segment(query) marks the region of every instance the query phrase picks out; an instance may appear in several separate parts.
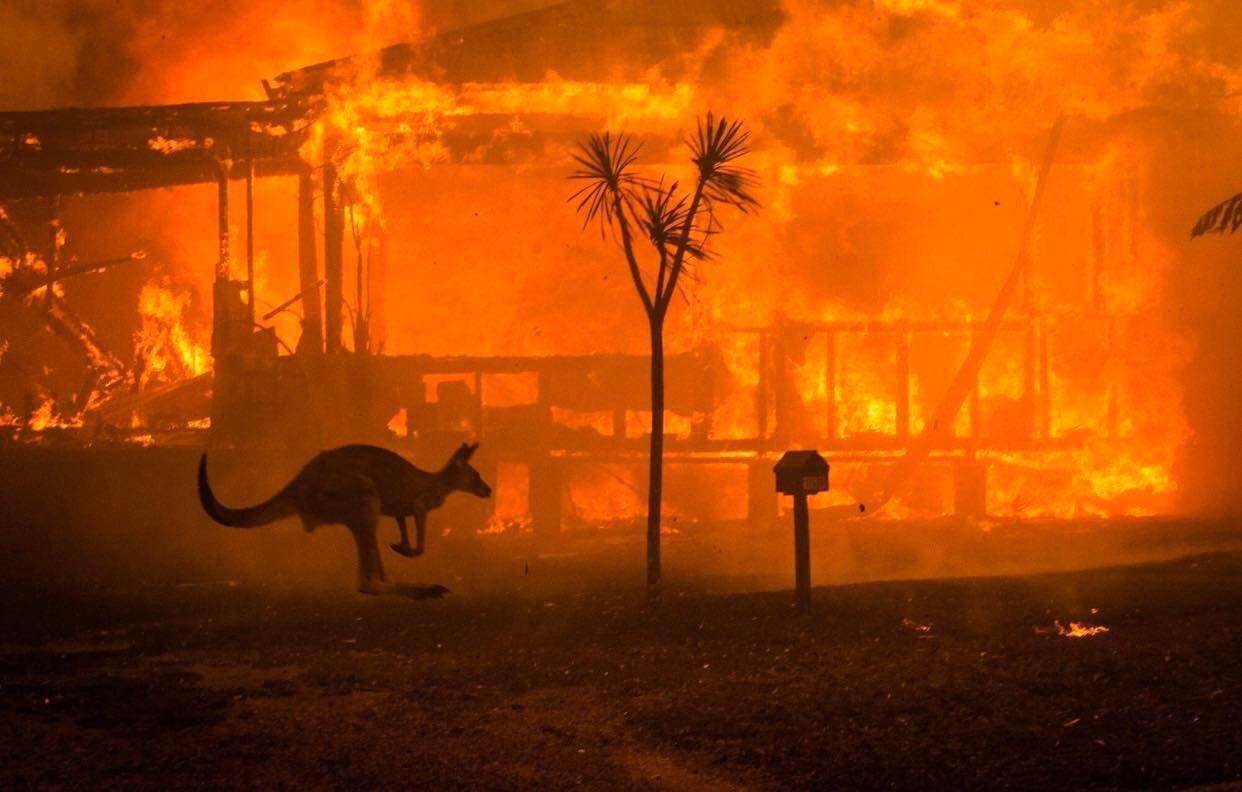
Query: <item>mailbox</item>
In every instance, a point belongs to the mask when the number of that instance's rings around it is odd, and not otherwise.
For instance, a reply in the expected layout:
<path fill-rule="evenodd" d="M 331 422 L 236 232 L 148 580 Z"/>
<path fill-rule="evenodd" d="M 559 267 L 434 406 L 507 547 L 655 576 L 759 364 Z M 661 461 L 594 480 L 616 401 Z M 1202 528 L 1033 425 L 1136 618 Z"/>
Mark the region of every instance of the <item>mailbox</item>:
<path fill-rule="evenodd" d="M 795 580 L 797 605 L 802 609 L 809 609 L 811 579 L 810 564 L 808 495 L 829 490 L 829 465 L 816 450 L 800 450 L 786 452 L 774 467 L 777 491 L 794 497 Z"/>
<path fill-rule="evenodd" d="M 775 466 L 776 488 L 779 493 L 790 495 L 807 495 L 827 491 L 829 487 L 829 465 L 816 450 L 801 450 L 786 452 Z"/>

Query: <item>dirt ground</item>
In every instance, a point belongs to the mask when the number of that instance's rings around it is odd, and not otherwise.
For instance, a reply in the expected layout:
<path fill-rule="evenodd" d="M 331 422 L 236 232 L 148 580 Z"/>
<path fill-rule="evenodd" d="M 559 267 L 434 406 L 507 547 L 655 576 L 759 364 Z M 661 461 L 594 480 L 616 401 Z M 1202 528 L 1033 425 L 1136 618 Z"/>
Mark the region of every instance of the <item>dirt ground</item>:
<path fill-rule="evenodd" d="M 0 648 L 0 787 L 335 787 L 733 789 L 756 788 L 1181 788 L 1242 781 L 1242 553 L 1217 553 L 1157 564 L 1031 577 L 876 583 L 817 589 L 811 614 L 793 611 L 789 592 L 722 595 L 670 584 L 658 605 L 646 605 L 638 591 L 581 584 L 581 592 L 417 602 L 228 584 L 87 590 L 63 586 L 2 588 L 4 643 Z M 1107 626 L 1109 632 L 1077 639 L 1058 634 L 1073 621 Z"/>

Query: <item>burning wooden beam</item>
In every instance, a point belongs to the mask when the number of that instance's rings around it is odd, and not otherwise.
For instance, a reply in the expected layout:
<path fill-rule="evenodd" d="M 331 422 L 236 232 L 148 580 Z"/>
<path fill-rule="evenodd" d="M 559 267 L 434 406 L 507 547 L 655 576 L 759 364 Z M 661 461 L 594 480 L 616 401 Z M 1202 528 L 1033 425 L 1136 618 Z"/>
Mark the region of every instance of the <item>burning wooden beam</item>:
<path fill-rule="evenodd" d="M 298 351 L 307 354 L 316 354 L 323 351 L 323 322 L 321 308 L 320 286 L 326 282 L 319 277 L 316 250 L 314 211 L 314 188 L 310 170 L 306 169 L 298 174 L 298 254 L 302 304 L 303 308 L 302 335 Z"/>

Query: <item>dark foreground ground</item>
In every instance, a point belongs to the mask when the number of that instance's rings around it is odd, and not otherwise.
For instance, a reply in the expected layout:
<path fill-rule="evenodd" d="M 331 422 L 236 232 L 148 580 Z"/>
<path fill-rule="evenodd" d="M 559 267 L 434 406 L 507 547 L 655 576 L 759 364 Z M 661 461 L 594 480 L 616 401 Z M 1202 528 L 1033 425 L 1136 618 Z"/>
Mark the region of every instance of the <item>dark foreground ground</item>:
<path fill-rule="evenodd" d="M 24 588 L 1 591 L 5 643 L 0 649 L 0 786 L 268 787 L 709 788 L 1172 788 L 1204 786 L 1242 780 L 1242 553 L 1221 553 L 1160 564 L 1038 577 L 868 584 L 817 590 L 813 614 L 798 616 L 785 593 L 715 596 L 669 588 L 661 605 L 646 607 L 634 592 L 412 602 L 223 585 L 65 592 Z M 1056 621 L 1107 625 L 1109 633 L 1085 638 L 1061 637 Z"/>

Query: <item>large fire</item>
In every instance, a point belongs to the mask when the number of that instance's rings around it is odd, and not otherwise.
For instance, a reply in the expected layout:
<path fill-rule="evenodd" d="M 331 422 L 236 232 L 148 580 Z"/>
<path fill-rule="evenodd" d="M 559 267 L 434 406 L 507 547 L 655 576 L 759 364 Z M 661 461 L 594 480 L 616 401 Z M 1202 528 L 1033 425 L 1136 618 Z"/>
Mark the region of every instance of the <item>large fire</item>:
<path fill-rule="evenodd" d="M 582 237 L 566 200 L 570 145 L 586 130 L 608 129 L 640 135 L 650 175 L 689 173 L 670 153 L 701 111 L 722 107 L 751 125 L 763 208 L 753 220 L 720 236 L 715 258 L 698 269 L 669 327 L 671 348 L 715 348 L 729 373 L 712 416 L 671 416 L 669 436 L 688 439 L 706 421 L 709 439 L 735 439 L 778 430 L 790 445 L 827 440 L 882 465 L 925 429 L 1017 251 L 1046 133 L 1060 115 L 1067 119 L 1067 139 L 1053 166 L 1048 199 L 1037 215 L 1021 293 L 950 433 L 957 451 L 941 460 L 976 459 L 989 463 L 987 513 L 1025 517 L 1153 515 L 1178 508 L 1177 462 L 1191 438 L 1179 375 L 1195 349 L 1164 312 L 1163 291 L 1178 256 L 1151 222 L 1162 197 L 1153 167 L 1166 127 L 1136 120 L 1155 112 L 1242 111 L 1242 72 L 1214 59 L 1198 41 L 1203 23 L 1191 2 L 1132 7 L 1091 3 L 1038 14 L 1023 3 L 910 0 L 838 4 L 785 0 L 784 21 L 768 39 L 739 41 L 727 29 L 711 27 L 673 59 L 654 67 L 619 58 L 595 81 L 547 73 L 541 81 L 443 83 L 425 75 L 388 74 L 378 59 L 358 58 L 335 70 L 314 102 L 301 155 L 310 169 L 335 168 L 348 214 L 346 265 L 358 273 L 358 312 L 375 311 L 371 289 L 384 294 L 383 349 L 390 353 L 537 355 L 642 351 L 642 325 L 610 241 Z M 200 298 L 151 281 L 141 288 L 139 350 L 146 377 L 169 381 L 200 375 L 208 367 L 205 309 L 211 261 L 178 261 Z M 256 31 L 210 56 L 197 47 L 165 72 L 186 77 L 151 89 L 161 100 L 199 98 L 235 89 L 236 65 L 258 52 L 290 69 L 334 53 L 330 28 L 305 37 L 305 19 L 279 41 Z M 278 178 L 260 190 L 258 301 L 274 304 L 299 291 L 292 221 L 294 179 Z M 641 478 L 627 468 L 602 467 L 579 473 L 566 503 L 586 522 L 629 516 L 642 509 Z M 876 476 L 851 457 L 822 503 L 855 503 L 875 496 Z M 200 218 L 178 213 L 158 231 L 168 249 L 208 248 Z M 946 499 L 917 483 L 885 512 L 893 517 L 941 513 Z M 755 395 L 766 377 L 786 377 L 786 425 L 774 428 Z M 559 410 L 552 417 L 566 428 L 606 435 L 616 428 L 613 415 Z M 507 495 L 492 531 L 523 523 L 521 497 Z M 298 324 L 287 317 L 272 320 L 287 349 L 297 348 Z M 774 338 L 793 365 L 783 374 L 764 368 Z M 642 435 L 650 415 L 632 410 L 621 418 L 627 437 Z M 151 149 L 175 155 L 191 142 L 159 137 Z M 346 43 L 375 49 L 381 25 Z M 387 265 L 379 268 L 369 252 L 382 236 Z M 528 486 L 528 472 L 508 471 L 516 492 Z M 202 63 L 219 58 L 219 84 Z"/>

